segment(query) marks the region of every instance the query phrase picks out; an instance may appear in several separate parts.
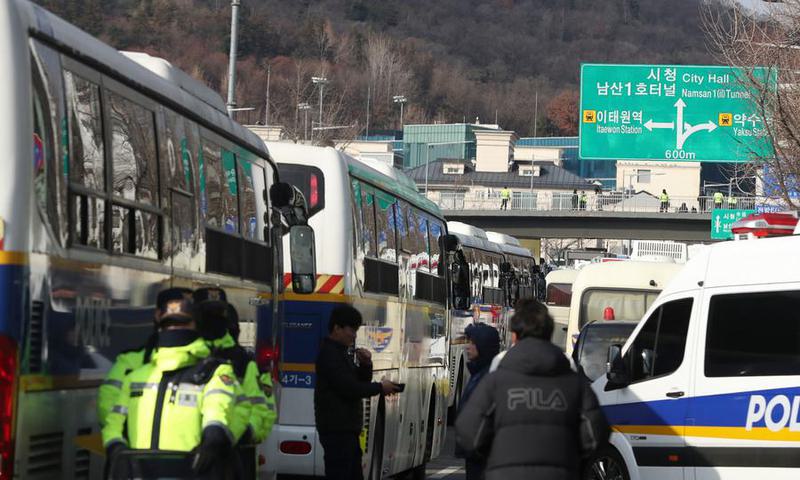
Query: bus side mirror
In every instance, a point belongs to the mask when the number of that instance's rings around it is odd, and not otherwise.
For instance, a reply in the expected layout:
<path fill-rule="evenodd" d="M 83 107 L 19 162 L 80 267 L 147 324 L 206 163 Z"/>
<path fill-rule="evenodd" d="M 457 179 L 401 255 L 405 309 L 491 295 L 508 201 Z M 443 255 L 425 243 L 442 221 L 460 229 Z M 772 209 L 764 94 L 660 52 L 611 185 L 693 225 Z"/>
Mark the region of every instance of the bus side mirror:
<path fill-rule="evenodd" d="M 606 370 L 607 383 L 605 389 L 607 391 L 624 388 L 630 384 L 630 376 L 622 356 L 622 346 L 618 344 L 609 346 L 608 351 Z"/>
<path fill-rule="evenodd" d="M 309 225 L 292 225 L 289 230 L 289 237 L 292 279 L 292 288 L 295 293 L 304 294 L 314 293 L 316 281 L 315 250 L 315 242 L 314 231 Z"/>

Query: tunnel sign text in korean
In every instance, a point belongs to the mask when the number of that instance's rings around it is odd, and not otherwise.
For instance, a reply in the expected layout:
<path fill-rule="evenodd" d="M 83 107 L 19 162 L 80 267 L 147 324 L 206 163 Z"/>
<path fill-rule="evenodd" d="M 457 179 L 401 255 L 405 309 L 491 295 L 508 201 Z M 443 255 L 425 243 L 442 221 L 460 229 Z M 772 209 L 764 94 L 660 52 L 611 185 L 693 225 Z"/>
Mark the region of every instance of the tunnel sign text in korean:
<path fill-rule="evenodd" d="M 583 64 L 581 74 L 580 129 L 580 158 L 585 159 L 648 159 L 652 160 L 746 162 L 769 155 L 772 150 L 764 126 L 764 121 L 750 92 L 755 89 L 746 81 L 744 70 L 723 66 L 640 65 Z M 756 78 L 771 79 L 767 84 L 773 89 L 774 75 L 770 76 L 765 68 L 750 71 Z"/>

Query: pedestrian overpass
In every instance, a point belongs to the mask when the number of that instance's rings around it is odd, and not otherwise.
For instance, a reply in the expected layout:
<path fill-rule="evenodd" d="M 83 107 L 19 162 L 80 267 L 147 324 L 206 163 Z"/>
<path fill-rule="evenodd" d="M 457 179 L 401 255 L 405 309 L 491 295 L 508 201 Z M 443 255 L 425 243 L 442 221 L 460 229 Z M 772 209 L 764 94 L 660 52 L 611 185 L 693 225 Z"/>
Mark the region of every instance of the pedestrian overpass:
<path fill-rule="evenodd" d="M 615 239 L 666 240 L 690 242 L 711 242 L 710 232 L 711 213 L 657 213 L 636 212 L 561 210 L 548 211 L 532 210 L 442 210 L 448 221 L 452 220 L 466 223 L 482 229 L 500 232 L 524 239 L 555 238 L 592 238 Z"/>

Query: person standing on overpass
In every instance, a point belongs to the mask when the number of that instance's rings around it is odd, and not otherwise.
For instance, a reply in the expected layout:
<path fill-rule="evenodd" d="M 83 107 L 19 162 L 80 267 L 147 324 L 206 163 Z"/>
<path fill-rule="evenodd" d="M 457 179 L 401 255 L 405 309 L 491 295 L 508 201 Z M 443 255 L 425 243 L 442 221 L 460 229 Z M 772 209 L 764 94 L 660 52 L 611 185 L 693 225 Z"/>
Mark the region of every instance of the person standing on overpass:
<path fill-rule="evenodd" d="M 659 197 L 660 203 L 660 212 L 664 213 L 668 212 L 669 208 L 669 196 L 667 193 L 666 189 L 662 189 L 662 192 Z"/>
<path fill-rule="evenodd" d="M 723 202 L 724 196 L 722 192 L 718 191 L 716 191 L 713 196 L 713 201 L 715 210 L 716 209 L 722 209 L 723 207 Z"/>
<path fill-rule="evenodd" d="M 507 210 L 508 208 L 508 204 L 511 196 L 511 192 L 506 185 L 505 185 L 501 191 L 501 210 Z"/>

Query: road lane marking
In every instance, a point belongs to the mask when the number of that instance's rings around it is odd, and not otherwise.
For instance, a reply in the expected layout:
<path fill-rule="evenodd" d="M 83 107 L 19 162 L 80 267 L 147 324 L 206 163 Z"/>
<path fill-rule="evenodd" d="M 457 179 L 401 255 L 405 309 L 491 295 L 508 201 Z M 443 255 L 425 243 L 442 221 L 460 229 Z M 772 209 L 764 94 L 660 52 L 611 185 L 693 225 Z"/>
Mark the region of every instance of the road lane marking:
<path fill-rule="evenodd" d="M 464 467 L 447 467 L 437 471 L 433 471 L 433 473 L 428 475 L 428 479 L 442 479 L 452 474 L 461 473 L 465 473 Z M 431 471 L 425 472 L 427 473 Z"/>

